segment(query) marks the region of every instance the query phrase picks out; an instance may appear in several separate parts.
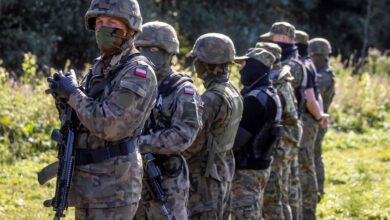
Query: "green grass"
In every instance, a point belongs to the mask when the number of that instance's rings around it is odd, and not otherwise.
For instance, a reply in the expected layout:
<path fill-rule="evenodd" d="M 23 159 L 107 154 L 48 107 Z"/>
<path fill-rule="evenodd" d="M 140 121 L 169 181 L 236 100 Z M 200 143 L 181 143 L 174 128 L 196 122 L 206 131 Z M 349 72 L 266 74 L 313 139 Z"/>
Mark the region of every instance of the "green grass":
<path fill-rule="evenodd" d="M 332 130 L 328 133 L 324 143 L 324 152 L 323 154 L 326 172 L 325 195 L 318 207 L 317 213 L 318 219 L 390 219 L 390 145 L 389 130 L 375 130 L 373 129 L 363 134 L 358 134 L 353 132 L 345 133 Z"/>
<path fill-rule="evenodd" d="M 52 198 L 54 194 L 55 180 L 52 180 L 44 186 L 39 185 L 37 179 L 37 172 L 46 165 L 55 160 L 55 152 L 52 151 L 48 153 L 43 153 L 40 155 L 35 157 L 17 161 L 11 165 L 7 164 L 0 164 L 0 219 L 23 220 L 53 219 L 54 211 L 50 208 L 45 208 L 42 203 L 46 199 Z M 70 208 L 66 219 L 74 219 L 74 210 Z"/>

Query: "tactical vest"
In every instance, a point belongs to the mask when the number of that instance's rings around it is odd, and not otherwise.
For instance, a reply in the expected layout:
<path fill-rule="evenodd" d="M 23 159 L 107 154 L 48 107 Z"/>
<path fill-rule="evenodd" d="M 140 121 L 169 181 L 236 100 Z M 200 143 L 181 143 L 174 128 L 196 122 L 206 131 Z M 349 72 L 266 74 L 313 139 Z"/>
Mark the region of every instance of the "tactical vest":
<path fill-rule="evenodd" d="M 279 97 L 281 101 L 284 105 L 282 105 L 282 115 L 281 124 L 286 125 L 294 125 L 297 123 L 298 117 L 297 102 L 294 93 L 294 91 L 290 83 L 293 77 L 291 75 L 290 71 L 291 67 L 287 65 L 280 69 L 276 69 L 271 71 L 271 77 L 272 75 L 271 81 L 273 86 L 276 90 Z"/>
<path fill-rule="evenodd" d="M 109 95 L 112 91 L 112 82 L 120 71 L 125 67 L 132 69 L 136 68 L 139 64 L 138 62 L 141 61 L 151 66 L 154 66 L 150 61 L 139 53 L 134 53 L 129 55 L 122 57 L 117 66 L 109 72 L 109 76 L 105 78 L 103 75 L 93 75 L 93 69 L 90 69 L 88 73 L 84 78 L 82 82 L 82 88 L 88 96 L 96 100 L 100 100 L 99 99 L 106 90 Z M 76 165 L 81 165 L 93 163 L 98 163 L 110 158 L 122 155 L 126 155 L 134 151 L 135 151 L 135 147 L 131 140 L 129 140 L 128 137 L 123 140 L 113 143 L 101 140 L 103 144 L 104 142 L 103 148 L 91 149 L 88 148 L 84 149 L 77 149 L 76 156 Z M 144 124 L 142 124 L 133 132 L 132 137 L 139 136 L 142 132 Z M 89 135 L 89 130 L 82 125 L 81 124 L 79 132 Z M 93 85 L 90 84 L 94 81 Z M 145 121 L 145 118 L 141 120 Z"/>
<path fill-rule="evenodd" d="M 257 99 L 263 106 L 267 106 L 267 101 L 270 97 L 273 100 L 276 106 L 276 114 L 274 120 L 267 121 L 260 131 L 254 138 L 251 144 L 244 149 L 248 155 L 254 159 L 262 159 L 266 160 L 269 159 L 272 153 L 272 147 L 276 139 L 281 136 L 281 127 L 280 123 L 282 118 L 282 108 L 280 100 L 275 90 L 271 87 L 267 87 L 263 86 L 265 87 L 260 87 L 253 90 L 243 97 L 253 97 Z M 270 138 L 270 134 L 272 135 Z M 258 147 L 261 146 L 261 148 Z"/>
<path fill-rule="evenodd" d="M 171 118 L 165 115 L 162 111 L 162 106 L 164 98 L 168 96 L 175 90 L 180 90 L 184 86 L 186 82 L 190 82 L 193 83 L 193 80 L 188 76 L 184 74 L 176 73 L 174 73 L 164 77 L 158 87 L 158 92 L 157 101 L 154 108 L 150 118 L 151 122 L 151 128 L 154 129 L 159 129 L 157 121 L 158 119 L 158 122 L 163 124 L 163 127 L 170 127 Z M 157 112 L 159 118 L 157 119 L 154 111 L 158 111 Z M 177 96 L 173 99 L 176 100 Z"/>
<path fill-rule="evenodd" d="M 293 85 L 296 95 L 295 93 L 298 103 L 298 114 L 301 115 L 305 108 L 305 90 L 307 86 L 307 73 L 305 68 L 303 64 L 298 59 L 294 58 L 290 58 L 283 61 L 282 62 L 282 66 L 287 65 L 291 67 L 291 73 L 294 78 L 292 82 L 292 87 Z"/>
<path fill-rule="evenodd" d="M 228 114 L 230 117 L 224 127 L 214 129 L 208 134 L 207 145 L 208 156 L 205 174 L 207 178 L 210 174 L 211 168 L 214 162 L 215 154 L 218 153 L 224 153 L 228 151 L 232 150 L 235 138 L 242 116 L 243 108 L 243 104 L 242 99 L 239 93 L 233 86 L 230 82 L 225 83 L 216 83 L 211 86 L 208 91 L 216 94 L 225 101 L 228 107 Z"/>

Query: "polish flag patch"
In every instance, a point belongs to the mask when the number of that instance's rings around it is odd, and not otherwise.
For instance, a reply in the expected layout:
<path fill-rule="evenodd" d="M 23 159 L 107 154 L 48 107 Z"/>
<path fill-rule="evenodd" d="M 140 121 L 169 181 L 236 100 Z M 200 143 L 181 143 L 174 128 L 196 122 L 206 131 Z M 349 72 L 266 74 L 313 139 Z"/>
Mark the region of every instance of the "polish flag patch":
<path fill-rule="evenodd" d="M 147 74 L 147 70 L 144 68 L 136 68 L 135 72 L 134 74 L 140 77 L 145 78 L 146 78 Z"/>
<path fill-rule="evenodd" d="M 194 93 L 194 89 L 189 87 L 185 87 L 184 90 L 184 94 L 186 94 L 193 95 Z"/>

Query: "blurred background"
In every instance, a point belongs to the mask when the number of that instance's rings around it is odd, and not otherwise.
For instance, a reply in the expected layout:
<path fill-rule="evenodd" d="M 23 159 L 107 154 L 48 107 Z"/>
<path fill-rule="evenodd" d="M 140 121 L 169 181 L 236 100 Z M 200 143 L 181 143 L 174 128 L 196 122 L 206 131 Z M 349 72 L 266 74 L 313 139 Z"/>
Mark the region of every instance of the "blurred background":
<path fill-rule="evenodd" d="M 390 219 L 390 59 L 388 50 L 390 46 L 390 0 L 212 0 L 139 0 L 144 21 L 160 20 L 172 24 L 178 32 L 181 48 L 175 67 L 191 75 L 190 69 L 185 65 L 185 56 L 199 35 L 209 32 L 220 32 L 228 35 L 234 40 L 239 56 L 257 43 L 259 35 L 268 31 L 273 22 L 284 20 L 294 24 L 296 28 L 307 32 L 310 36 L 327 38 L 332 43 L 333 53 L 330 62 L 336 78 L 336 96 L 330 109 L 331 125 L 323 143 L 323 156 L 326 170 L 325 195 L 317 209 L 317 219 L 361 219 L 380 220 Z M 36 178 L 39 170 L 56 159 L 56 145 L 50 138 L 51 131 L 60 126 L 53 99 L 43 91 L 48 87 L 46 77 L 57 69 L 76 69 L 79 77 L 83 76 L 95 57 L 99 56 L 93 32 L 86 31 L 84 24 L 84 15 L 91 1 L 69 0 L 0 0 L 0 219 L 53 219 L 53 210 L 43 207 L 42 202 L 54 195 L 55 180 L 44 186 L 39 185 Z M 237 87 L 241 87 L 237 66 L 232 65 L 230 78 Z M 193 76 L 197 88 L 203 92 L 202 81 Z M 70 209 L 66 219 L 74 219 L 74 210 Z"/>

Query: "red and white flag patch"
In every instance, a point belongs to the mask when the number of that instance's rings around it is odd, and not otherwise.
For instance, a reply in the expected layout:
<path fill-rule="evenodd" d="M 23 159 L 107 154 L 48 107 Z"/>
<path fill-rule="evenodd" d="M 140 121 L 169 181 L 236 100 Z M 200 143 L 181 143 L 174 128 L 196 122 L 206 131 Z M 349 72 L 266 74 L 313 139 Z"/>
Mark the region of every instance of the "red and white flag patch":
<path fill-rule="evenodd" d="M 190 87 L 185 87 L 184 90 L 184 94 L 186 94 L 193 95 L 194 93 L 194 89 Z"/>
<path fill-rule="evenodd" d="M 147 70 L 145 68 L 141 68 L 140 67 L 136 68 L 136 69 L 134 74 L 140 77 L 145 78 L 146 78 L 147 74 Z"/>

